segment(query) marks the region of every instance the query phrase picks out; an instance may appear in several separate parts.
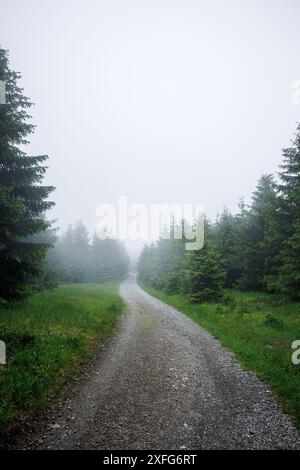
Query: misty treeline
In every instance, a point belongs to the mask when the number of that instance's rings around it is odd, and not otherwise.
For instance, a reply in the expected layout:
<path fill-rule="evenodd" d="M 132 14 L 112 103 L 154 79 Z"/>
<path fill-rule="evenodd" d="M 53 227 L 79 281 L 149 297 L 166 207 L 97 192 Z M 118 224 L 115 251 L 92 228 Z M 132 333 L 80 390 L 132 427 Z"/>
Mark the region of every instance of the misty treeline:
<path fill-rule="evenodd" d="M 33 292 L 51 286 L 56 280 L 78 282 L 93 281 L 98 282 L 119 280 L 127 274 L 128 259 L 124 247 L 114 240 L 99 240 L 95 238 L 90 241 L 85 227 L 79 222 L 74 228 L 69 228 L 64 235 L 57 240 L 56 231 L 46 219 L 45 212 L 55 204 L 47 199 L 55 188 L 42 185 L 46 169 L 45 162 L 49 158 L 45 155 L 31 157 L 19 148 L 27 143 L 27 138 L 34 130 L 34 126 L 28 122 L 30 117 L 29 110 L 32 104 L 24 95 L 23 90 L 17 85 L 21 75 L 9 69 L 8 52 L 0 48 L 0 81 L 5 84 L 6 103 L 0 103 L 0 305 L 4 305 L 8 302 L 25 298 Z M 51 252 L 48 251 L 53 244 L 55 245 Z"/>
<path fill-rule="evenodd" d="M 140 281 L 168 293 L 181 293 L 189 295 L 192 301 L 208 301 L 222 298 L 224 287 L 245 290 L 265 291 L 287 295 L 294 299 L 300 299 L 300 125 L 298 125 L 292 147 L 283 150 L 283 162 L 280 168 L 278 180 L 271 174 L 264 175 L 259 180 L 249 205 L 240 202 L 238 213 L 234 215 L 225 208 L 213 223 L 206 219 L 204 248 L 197 251 L 185 251 L 185 239 L 179 240 L 173 239 L 174 225 L 170 227 L 171 240 L 162 239 L 144 248 L 139 261 L 138 269 Z"/>
<path fill-rule="evenodd" d="M 54 242 L 53 248 L 49 252 L 44 263 L 45 270 L 48 281 L 56 280 L 64 282 L 110 282 L 123 280 L 128 275 L 129 260 L 126 249 L 123 243 L 117 240 L 108 238 L 102 239 L 98 238 L 96 234 L 90 239 L 88 231 L 82 222 L 78 221 L 74 226 L 70 225 L 64 233 L 59 237 L 55 235 L 55 231 L 53 228 L 49 243 Z"/>

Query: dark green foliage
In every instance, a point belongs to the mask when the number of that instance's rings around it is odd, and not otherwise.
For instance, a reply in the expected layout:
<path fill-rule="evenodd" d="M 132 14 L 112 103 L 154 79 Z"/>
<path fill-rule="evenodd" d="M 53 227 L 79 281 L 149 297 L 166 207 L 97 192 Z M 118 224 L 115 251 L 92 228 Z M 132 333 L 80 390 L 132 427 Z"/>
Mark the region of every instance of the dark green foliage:
<path fill-rule="evenodd" d="M 300 299 L 300 220 L 298 220 L 293 224 L 294 232 L 283 244 L 283 248 L 280 254 L 280 259 L 282 263 L 282 266 L 279 272 L 279 277 L 277 282 L 278 290 L 290 296 L 295 300 Z"/>
<path fill-rule="evenodd" d="M 221 266 L 225 274 L 225 287 L 232 287 L 240 277 L 242 269 L 238 243 L 240 239 L 240 229 L 241 225 L 237 217 L 233 216 L 225 207 L 223 212 L 217 219 L 217 221 L 212 230 L 212 238 L 221 256 Z"/>
<path fill-rule="evenodd" d="M 251 204 L 240 225 L 240 231 L 239 250 L 242 255 L 241 260 L 241 273 L 237 283 L 239 287 L 245 290 L 262 290 L 266 288 L 266 281 L 274 272 L 276 263 L 275 258 L 278 253 L 277 234 L 277 209 L 278 203 L 277 198 L 276 187 L 272 175 L 265 175 L 260 178 L 256 189 L 252 196 Z"/>
<path fill-rule="evenodd" d="M 53 191 L 52 187 L 41 185 L 46 169 L 44 164 L 48 157 L 44 155 L 35 157 L 26 155 L 18 146 L 26 143 L 26 137 L 33 132 L 34 127 L 28 123 L 29 116 L 28 111 L 32 104 L 23 94 L 23 90 L 16 84 L 21 75 L 10 70 L 8 62 L 7 52 L 0 48 L 0 80 L 6 83 L 6 104 L 0 104 L 0 300 L 9 301 L 26 297 L 38 285 L 37 281 L 43 272 L 42 261 L 48 251 L 49 245 L 32 239 L 32 236 L 47 229 L 50 225 L 42 215 L 52 206 L 52 202 L 47 201 L 49 194 Z"/>
<path fill-rule="evenodd" d="M 300 299 L 300 125 L 298 125 L 295 141 L 293 147 L 283 150 L 284 161 L 281 166 L 280 179 L 280 183 L 278 186 L 280 202 L 281 231 L 283 235 L 283 239 L 281 250 L 279 255 L 280 265 L 277 287 L 280 291 L 287 294 L 296 299 Z"/>
<path fill-rule="evenodd" d="M 237 215 L 233 215 L 225 209 L 212 228 L 212 238 L 221 254 L 221 263 L 225 273 L 225 287 L 238 287 L 244 290 L 263 290 L 268 288 L 278 269 L 278 256 L 281 241 L 280 234 L 279 200 L 274 181 L 272 175 L 263 175 L 260 179 L 256 189 L 252 196 L 251 203 L 247 208 L 243 202 L 240 205 L 240 211 Z"/>
<path fill-rule="evenodd" d="M 223 293 L 224 277 L 224 273 L 222 270 L 220 260 L 220 255 L 217 250 L 208 239 L 201 250 L 196 250 L 188 253 L 187 259 L 188 257 L 187 271 L 188 271 L 186 288 L 189 293 L 190 298 L 192 302 L 203 302 L 217 300 L 221 298 Z"/>

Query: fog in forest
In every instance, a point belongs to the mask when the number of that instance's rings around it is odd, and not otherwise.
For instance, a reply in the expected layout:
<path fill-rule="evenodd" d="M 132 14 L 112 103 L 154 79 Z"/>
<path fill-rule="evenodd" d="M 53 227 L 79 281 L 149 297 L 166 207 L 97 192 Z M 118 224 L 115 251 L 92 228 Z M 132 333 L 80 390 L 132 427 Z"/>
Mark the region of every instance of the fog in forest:
<path fill-rule="evenodd" d="M 251 1 L 229 0 L 141 1 L 135 0 L 41 0 L 1 2 L 0 22 L 2 47 L 9 50 L 11 68 L 22 72 L 21 82 L 26 94 L 35 104 L 31 111 L 36 129 L 25 151 L 35 155 L 47 153 L 49 157 L 46 181 L 57 188 L 52 197 L 56 204 L 49 215 L 63 229 L 80 218 L 92 235 L 97 223 L 96 211 L 100 203 L 117 204 L 119 196 L 126 196 L 129 204 L 176 203 L 203 204 L 208 217 L 213 218 L 225 206 L 235 213 L 240 196 L 248 201 L 259 177 L 265 173 L 276 173 L 281 160 L 281 148 L 289 145 L 299 117 L 300 106 L 297 93 L 300 76 L 300 33 L 299 26 L 300 4 L 297 0 L 255 0 Z"/>

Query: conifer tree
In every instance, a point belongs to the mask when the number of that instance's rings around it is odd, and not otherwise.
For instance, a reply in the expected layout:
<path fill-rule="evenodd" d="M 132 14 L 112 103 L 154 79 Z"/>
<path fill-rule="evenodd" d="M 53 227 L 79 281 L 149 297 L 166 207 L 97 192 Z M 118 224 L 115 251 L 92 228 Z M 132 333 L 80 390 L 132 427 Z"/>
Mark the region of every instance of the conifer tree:
<path fill-rule="evenodd" d="M 34 131 L 34 126 L 28 122 L 30 116 L 28 112 L 32 104 L 23 94 L 23 90 L 17 84 L 20 74 L 10 70 L 7 52 L 0 48 L 0 80 L 5 83 L 6 91 L 6 104 L 0 104 L 0 298 L 3 302 L 23 298 L 31 292 L 36 284 L 36 279 L 42 274 L 42 261 L 46 254 L 49 247 L 48 243 L 39 243 L 29 238 L 35 234 L 47 229 L 51 224 L 44 219 L 44 213 L 53 205 L 47 199 L 54 188 L 41 185 L 46 169 L 44 164 L 48 157 L 44 155 L 38 156 L 29 156 L 18 147 L 27 143 L 26 138 Z"/>
<path fill-rule="evenodd" d="M 201 250 L 196 250 L 189 253 L 188 273 L 187 277 L 188 283 L 188 291 L 190 298 L 193 302 L 202 302 L 220 300 L 223 294 L 224 278 L 224 273 L 221 268 L 220 255 L 211 241 L 206 239 L 204 246 Z"/>
<path fill-rule="evenodd" d="M 221 256 L 221 266 L 225 274 L 225 287 L 233 287 L 241 274 L 241 266 L 239 248 L 239 227 L 237 217 L 233 216 L 225 207 L 222 213 L 218 218 L 212 229 L 212 239 L 216 246 Z"/>
<path fill-rule="evenodd" d="M 252 195 L 251 203 L 244 220 L 240 233 L 240 246 L 238 246 L 239 252 L 242 253 L 242 272 L 239 281 L 239 286 L 246 290 L 261 290 L 266 288 L 267 279 L 273 275 L 276 262 L 276 257 L 278 246 L 276 242 L 277 232 L 277 216 L 276 212 L 277 204 L 277 197 L 276 186 L 271 175 L 267 174 L 262 176 L 259 180 L 256 189 Z"/>
<path fill-rule="evenodd" d="M 283 151 L 284 161 L 281 167 L 280 178 L 281 182 L 278 186 L 280 194 L 280 207 L 281 225 L 284 235 L 284 239 L 279 257 L 281 264 L 277 286 L 280 291 L 289 295 L 296 299 L 300 299 L 300 125 L 298 125 L 295 140 L 293 146 Z"/>

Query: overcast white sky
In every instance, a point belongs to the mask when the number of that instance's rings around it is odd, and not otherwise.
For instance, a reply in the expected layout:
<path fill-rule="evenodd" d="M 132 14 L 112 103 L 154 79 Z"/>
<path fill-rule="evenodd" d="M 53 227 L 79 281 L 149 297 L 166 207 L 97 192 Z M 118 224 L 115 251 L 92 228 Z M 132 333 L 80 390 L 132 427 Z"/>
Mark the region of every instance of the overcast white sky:
<path fill-rule="evenodd" d="M 32 114 L 37 130 L 27 151 L 34 154 L 46 153 L 50 156 L 47 182 L 57 187 L 54 197 L 56 206 L 51 215 L 58 218 L 62 227 L 80 218 L 86 223 L 91 231 L 95 229 L 97 205 L 104 202 L 116 202 L 119 195 L 127 195 L 129 202 L 151 203 L 172 202 L 202 203 L 211 218 L 225 205 L 234 211 L 239 197 L 243 195 L 248 201 L 259 177 L 266 172 L 276 172 L 281 159 L 281 148 L 289 144 L 300 116 L 300 105 L 293 105 L 291 99 L 291 83 L 300 78 L 300 0 L 0 0 L 0 45 L 10 51 L 11 66 L 22 73 L 25 92 L 35 104 Z"/>

